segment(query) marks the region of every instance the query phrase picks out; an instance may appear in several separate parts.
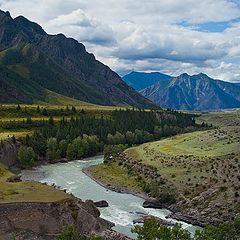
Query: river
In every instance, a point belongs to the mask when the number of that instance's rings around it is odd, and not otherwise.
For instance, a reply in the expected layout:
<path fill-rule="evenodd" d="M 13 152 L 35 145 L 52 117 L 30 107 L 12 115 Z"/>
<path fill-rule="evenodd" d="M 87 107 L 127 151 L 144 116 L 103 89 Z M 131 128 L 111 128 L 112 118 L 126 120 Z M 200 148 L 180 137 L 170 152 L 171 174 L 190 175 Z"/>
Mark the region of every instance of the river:
<path fill-rule="evenodd" d="M 94 157 L 82 160 L 78 160 L 66 163 L 61 163 L 39 166 L 32 170 L 23 170 L 21 174 L 24 181 L 36 181 L 49 184 L 50 185 L 54 183 L 56 185 L 77 197 L 81 198 L 83 200 L 90 199 L 94 201 L 105 200 L 109 203 L 109 207 L 100 209 L 101 213 L 101 217 L 112 222 L 116 225 L 114 228 L 115 230 L 133 238 L 136 237 L 131 233 L 131 229 L 133 226 L 133 221 L 139 218 L 144 214 L 151 215 L 174 222 L 179 222 L 172 219 L 166 219 L 166 216 L 171 212 L 166 209 L 146 209 L 142 207 L 144 200 L 131 194 L 119 193 L 106 189 L 94 181 L 81 171 L 82 169 L 93 165 L 99 164 L 103 162 L 103 157 L 101 156 Z M 197 227 L 183 222 L 180 222 L 184 228 L 189 230 L 193 234 Z"/>

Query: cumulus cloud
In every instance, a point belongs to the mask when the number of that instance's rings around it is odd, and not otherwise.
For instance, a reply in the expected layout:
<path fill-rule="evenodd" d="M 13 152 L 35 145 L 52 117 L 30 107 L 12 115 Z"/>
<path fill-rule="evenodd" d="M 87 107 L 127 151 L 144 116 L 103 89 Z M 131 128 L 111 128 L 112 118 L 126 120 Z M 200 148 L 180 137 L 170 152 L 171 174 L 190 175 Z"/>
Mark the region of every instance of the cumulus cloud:
<path fill-rule="evenodd" d="M 103 24 L 96 19 L 89 16 L 81 9 L 77 9 L 68 14 L 58 16 L 47 23 L 46 26 L 51 32 L 63 32 L 67 35 L 76 39 L 82 42 L 86 42 L 98 45 L 114 45 L 116 41 L 114 38 L 114 34 L 112 29 L 108 26 Z"/>
<path fill-rule="evenodd" d="M 196 63 L 205 61 L 209 59 L 219 59 L 227 55 L 226 49 L 222 48 L 222 44 L 215 42 L 205 40 L 202 33 L 196 32 L 189 30 L 182 29 L 175 26 L 163 26 L 157 33 L 138 29 L 138 28 L 134 31 L 127 37 L 120 42 L 118 49 L 115 54 L 121 58 L 134 60 L 153 59 L 159 58 L 178 61 L 187 62 L 196 62 Z"/>
<path fill-rule="evenodd" d="M 167 0 L 151 0 L 145 1 L 119 0 L 121 1 L 109 0 L 102 1 L 92 0 L 70 0 L 66 1 L 56 0 L 0 0 L 0 7 L 4 10 L 9 10 L 13 16 L 23 15 L 32 20 L 41 24 L 46 31 L 53 34 L 61 32 L 70 37 L 75 38 L 86 45 L 87 49 L 95 54 L 97 58 L 107 64 L 112 68 L 120 73 L 125 73 L 132 70 L 149 71 L 160 71 L 174 75 L 186 72 L 193 74 L 200 72 L 205 72 L 213 77 L 226 80 L 240 81 L 240 22 L 240 4 L 238 0 Z M 227 26 L 221 31 L 202 31 L 199 24 L 207 24 L 222 23 Z"/>

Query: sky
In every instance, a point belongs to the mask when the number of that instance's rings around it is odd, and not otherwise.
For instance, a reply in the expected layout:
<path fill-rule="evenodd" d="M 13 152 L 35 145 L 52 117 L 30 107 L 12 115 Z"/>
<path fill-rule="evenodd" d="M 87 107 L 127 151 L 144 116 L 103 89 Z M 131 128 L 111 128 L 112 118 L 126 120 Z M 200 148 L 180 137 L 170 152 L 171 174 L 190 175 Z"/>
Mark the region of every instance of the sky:
<path fill-rule="evenodd" d="M 9 10 L 13 17 L 22 15 L 33 21 L 39 23 L 49 34 L 63 33 L 68 37 L 72 37 L 83 43 L 89 52 L 93 53 L 97 59 L 110 67 L 121 75 L 125 74 L 131 71 L 157 71 L 176 76 L 184 72 L 195 74 L 203 72 L 216 79 L 235 82 L 240 82 L 240 0 L 134 0 L 65 0 L 0 0 L 0 8 L 5 11 Z"/>

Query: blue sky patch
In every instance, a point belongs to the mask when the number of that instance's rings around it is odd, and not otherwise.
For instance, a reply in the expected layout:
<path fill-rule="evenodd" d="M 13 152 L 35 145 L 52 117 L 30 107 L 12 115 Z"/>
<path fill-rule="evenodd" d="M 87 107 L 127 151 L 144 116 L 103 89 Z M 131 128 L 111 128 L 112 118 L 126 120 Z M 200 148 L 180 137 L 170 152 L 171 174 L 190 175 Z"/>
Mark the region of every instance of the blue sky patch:
<path fill-rule="evenodd" d="M 236 19 L 230 21 L 220 22 L 210 22 L 201 24 L 197 24 L 195 25 L 191 24 L 186 21 L 182 21 L 178 22 L 178 25 L 185 27 L 190 28 L 203 32 L 222 32 L 226 29 L 230 27 L 235 23 L 240 23 L 240 18 L 236 18 Z"/>

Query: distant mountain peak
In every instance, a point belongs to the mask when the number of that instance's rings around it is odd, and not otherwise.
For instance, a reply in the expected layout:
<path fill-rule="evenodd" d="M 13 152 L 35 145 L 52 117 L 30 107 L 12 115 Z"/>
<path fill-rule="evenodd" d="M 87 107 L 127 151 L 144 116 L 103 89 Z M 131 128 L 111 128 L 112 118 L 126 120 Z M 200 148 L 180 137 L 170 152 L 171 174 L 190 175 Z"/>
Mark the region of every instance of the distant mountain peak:
<path fill-rule="evenodd" d="M 178 76 L 177 78 L 191 78 L 189 77 L 193 78 L 191 77 L 196 78 L 199 80 L 201 78 L 211 78 L 205 73 L 201 72 L 201 73 L 191 75 L 187 73 L 183 73 Z"/>
<path fill-rule="evenodd" d="M 160 82 L 141 91 L 143 96 L 164 107 L 168 107 L 176 109 L 195 110 L 209 110 L 231 108 L 240 108 L 240 86 L 236 84 L 213 79 L 203 73 L 197 74 L 191 76 L 185 73 L 184 73 L 179 76 L 170 80 L 168 84 L 163 84 Z"/>
<path fill-rule="evenodd" d="M 201 73 L 194 75 L 192 76 L 194 76 L 200 79 L 200 78 L 211 79 L 207 74 L 201 72 Z"/>
<path fill-rule="evenodd" d="M 0 16 L 4 16 L 12 18 L 11 17 L 10 12 L 8 11 L 4 11 L 0 9 Z"/>
<path fill-rule="evenodd" d="M 189 77 L 191 76 L 187 73 L 183 73 L 178 77 L 183 78 Z"/>
<path fill-rule="evenodd" d="M 55 35 L 60 38 L 64 39 L 68 38 L 62 33 L 59 33 Z"/>
<path fill-rule="evenodd" d="M 210 77 L 205 73 L 202 72 L 197 75 L 201 76 L 205 76 Z"/>
<path fill-rule="evenodd" d="M 9 12 L 8 11 L 4 12 L 5 11 L 0 10 L 0 24 L 4 24 L 5 23 L 13 20 Z"/>
<path fill-rule="evenodd" d="M 123 80 L 130 86 L 139 91 L 145 88 L 157 83 L 159 81 L 167 81 L 171 79 L 173 77 L 159 72 L 141 72 L 133 71 L 123 77 Z"/>

